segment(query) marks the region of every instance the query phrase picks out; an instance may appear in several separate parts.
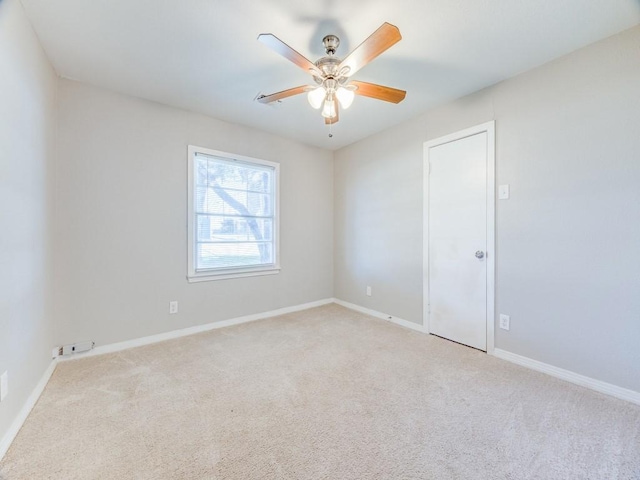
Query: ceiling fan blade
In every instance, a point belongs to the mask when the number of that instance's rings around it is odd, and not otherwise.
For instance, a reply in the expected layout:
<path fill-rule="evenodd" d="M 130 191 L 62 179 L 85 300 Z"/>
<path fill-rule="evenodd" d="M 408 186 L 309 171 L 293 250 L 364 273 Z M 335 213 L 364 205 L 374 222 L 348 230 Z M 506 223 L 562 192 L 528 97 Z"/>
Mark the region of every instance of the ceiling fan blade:
<path fill-rule="evenodd" d="M 306 85 L 302 85 L 304 86 L 300 86 L 275 93 L 268 95 L 261 95 L 256 98 L 257 101 L 264 104 L 269 103 L 280 100 L 285 98 L 303 93 L 305 93 L 310 88 Z"/>
<path fill-rule="evenodd" d="M 337 123 L 339 120 L 339 111 L 338 102 L 339 101 L 335 100 L 335 107 L 336 113 L 335 117 L 331 118 L 325 118 L 325 124 L 327 125 L 331 125 Z"/>
<path fill-rule="evenodd" d="M 289 60 L 304 70 L 309 74 L 310 71 L 321 75 L 321 73 L 316 66 L 312 62 L 289 46 L 281 40 L 272 34 L 259 34 L 258 40 L 276 52 Z"/>
<path fill-rule="evenodd" d="M 359 96 L 364 96 L 393 103 L 400 103 L 406 97 L 406 91 L 380 85 L 358 81 L 352 81 L 348 83 L 358 88 L 353 92 Z"/>
<path fill-rule="evenodd" d="M 380 27 L 370 36 L 344 59 L 339 66 L 338 71 L 346 66 L 349 67 L 349 72 L 345 75 L 351 76 L 371 61 L 396 43 L 402 39 L 399 29 L 395 26 L 386 22 Z"/>

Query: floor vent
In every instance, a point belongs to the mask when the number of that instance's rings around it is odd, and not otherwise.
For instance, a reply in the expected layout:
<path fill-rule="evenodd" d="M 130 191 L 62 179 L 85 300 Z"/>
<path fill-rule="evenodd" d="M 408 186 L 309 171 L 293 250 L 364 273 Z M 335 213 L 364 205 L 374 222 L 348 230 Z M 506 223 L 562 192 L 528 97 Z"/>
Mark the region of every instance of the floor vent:
<path fill-rule="evenodd" d="M 58 356 L 65 356 L 74 354 L 88 351 L 93 349 L 96 343 L 92 341 L 86 342 L 81 342 L 73 344 L 67 345 L 62 346 L 58 348 Z"/>

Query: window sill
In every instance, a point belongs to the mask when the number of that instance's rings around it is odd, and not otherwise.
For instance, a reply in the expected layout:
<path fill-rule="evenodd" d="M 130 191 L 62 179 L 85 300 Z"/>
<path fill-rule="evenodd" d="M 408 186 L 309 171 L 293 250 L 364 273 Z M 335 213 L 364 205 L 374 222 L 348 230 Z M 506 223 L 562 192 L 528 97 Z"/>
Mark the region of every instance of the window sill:
<path fill-rule="evenodd" d="M 189 283 L 194 283 L 212 281 L 229 279 L 247 277 L 269 275 L 280 274 L 280 268 L 278 267 L 262 270 L 244 271 L 224 273 L 209 273 L 205 272 L 186 276 Z"/>

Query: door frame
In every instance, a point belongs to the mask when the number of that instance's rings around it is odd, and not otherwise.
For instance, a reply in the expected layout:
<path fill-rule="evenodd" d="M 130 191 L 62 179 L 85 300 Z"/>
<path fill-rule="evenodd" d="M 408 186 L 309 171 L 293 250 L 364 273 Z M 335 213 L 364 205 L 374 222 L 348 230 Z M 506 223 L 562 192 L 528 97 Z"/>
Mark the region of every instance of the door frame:
<path fill-rule="evenodd" d="M 496 197 L 495 174 L 495 121 L 491 121 L 425 142 L 423 153 L 423 303 L 423 325 L 426 332 L 431 333 L 429 325 L 430 316 L 429 307 L 430 303 L 429 278 L 429 176 L 430 172 L 429 155 L 430 149 L 444 144 L 463 139 L 470 136 L 486 132 L 487 138 L 487 221 L 486 229 L 487 247 L 485 254 L 487 270 L 486 313 L 486 349 L 487 354 L 493 354 L 495 346 L 495 264 L 496 257 L 495 240 L 495 213 Z"/>

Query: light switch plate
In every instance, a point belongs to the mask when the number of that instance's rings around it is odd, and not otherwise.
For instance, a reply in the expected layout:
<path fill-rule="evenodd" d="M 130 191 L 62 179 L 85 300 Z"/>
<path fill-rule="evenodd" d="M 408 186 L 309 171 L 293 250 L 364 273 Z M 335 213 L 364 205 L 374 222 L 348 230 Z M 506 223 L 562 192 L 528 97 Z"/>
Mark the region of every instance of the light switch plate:
<path fill-rule="evenodd" d="M 509 184 L 499 185 L 498 196 L 499 200 L 504 200 L 509 199 L 510 195 L 510 188 Z"/>

